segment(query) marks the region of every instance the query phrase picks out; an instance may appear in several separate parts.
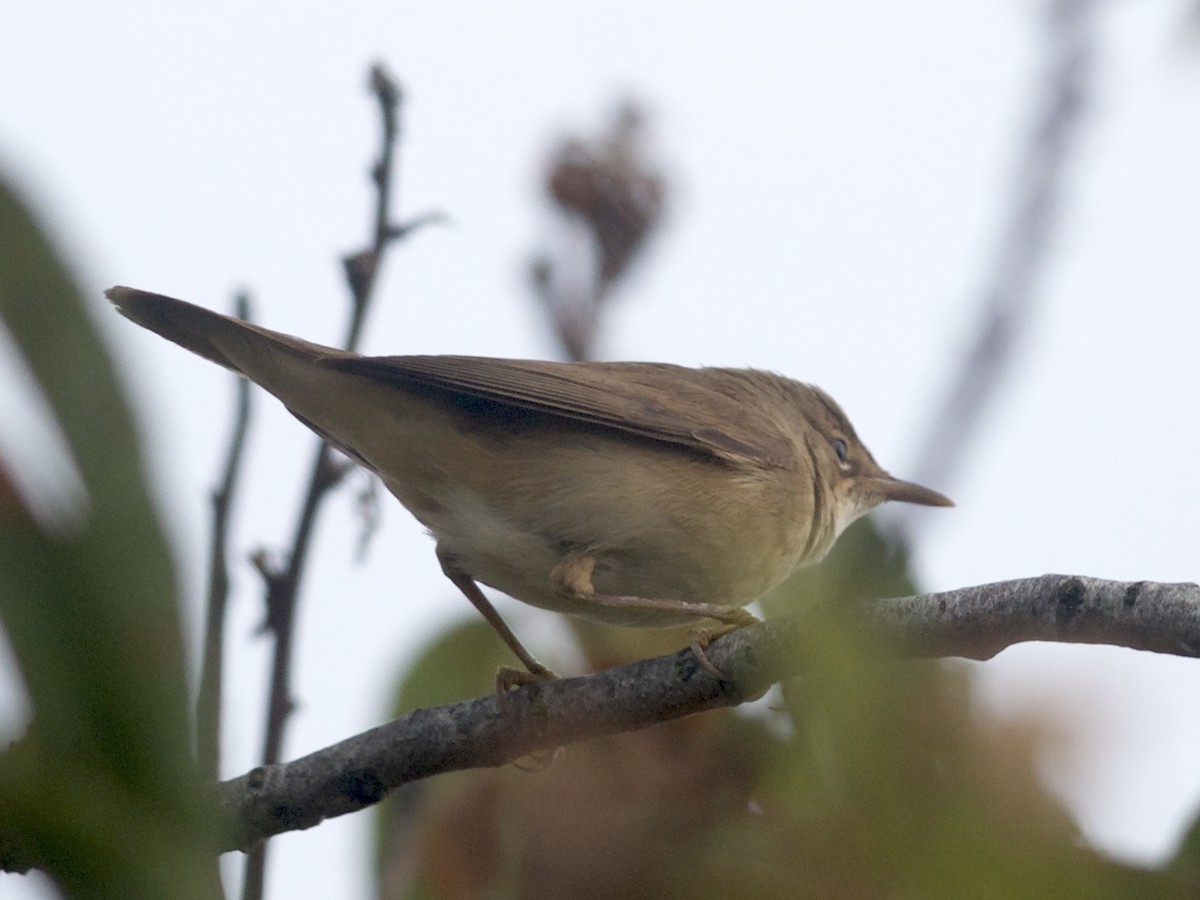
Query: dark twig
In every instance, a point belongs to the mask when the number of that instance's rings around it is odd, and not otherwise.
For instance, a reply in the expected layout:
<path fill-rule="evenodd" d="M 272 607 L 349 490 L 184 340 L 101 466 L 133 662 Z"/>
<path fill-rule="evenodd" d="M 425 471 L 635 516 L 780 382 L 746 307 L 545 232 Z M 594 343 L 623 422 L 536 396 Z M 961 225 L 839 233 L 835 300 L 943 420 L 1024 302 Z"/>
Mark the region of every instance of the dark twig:
<path fill-rule="evenodd" d="M 690 649 L 578 678 L 561 679 L 511 692 L 502 711 L 495 695 L 418 711 L 290 763 L 259 768 L 218 786 L 218 797 L 234 837 L 227 849 L 246 849 L 275 834 L 312 827 L 325 819 L 370 807 L 401 784 L 451 771 L 502 765 L 529 754 L 594 737 L 638 729 L 710 709 L 735 705 L 760 694 L 768 685 L 800 673 L 811 655 L 803 651 L 810 625 L 801 616 L 749 626 L 712 642 L 705 653 L 728 680 L 719 680 L 697 665 Z M 946 656 L 987 659 L 1014 643 L 1031 640 L 1108 644 L 1187 657 L 1200 657 L 1200 587 L 1194 584 L 1124 583 L 1076 576 L 1048 575 L 933 594 L 896 598 L 862 605 L 866 635 L 879 639 L 879 661 Z"/>
<path fill-rule="evenodd" d="M 441 211 L 430 211 L 413 217 L 388 229 L 387 237 L 392 240 L 404 240 L 420 229 L 433 225 L 446 225 L 451 223 L 450 217 Z"/>
<path fill-rule="evenodd" d="M 215 781 L 220 775 L 221 702 L 223 691 L 224 629 L 229 588 L 227 539 L 233 497 L 241 467 L 250 419 L 250 382 L 243 378 L 236 378 L 236 406 L 234 422 L 221 483 L 212 496 L 213 521 L 209 568 L 209 590 L 202 665 L 196 709 L 196 737 L 198 766 L 203 777 Z M 234 301 L 237 318 L 248 320 L 250 316 L 248 295 L 241 292 Z"/>
<path fill-rule="evenodd" d="M 262 757 L 265 766 L 277 763 L 281 757 L 285 729 L 294 705 L 290 685 L 291 662 L 299 588 L 320 503 L 346 472 L 346 467 L 339 464 L 331 448 L 323 442 L 318 446 L 286 567 L 281 571 L 261 567 L 267 586 L 267 628 L 276 636 L 268 703 L 267 726 Z M 384 252 L 400 231 L 391 221 L 390 205 L 395 145 L 399 132 L 399 107 L 403 97 L 399 86 L 380 64 L 373 66 L 370 76 L 370 89 L 378 102 L 382 127 L 380 156 L 371 170 L 376 199 L 370 247 L 343 259 L 343 266 L 351 292 L 352 308 L 343 346 L 353 351 L 358 345 Z M 248 857 L 243 886 L 243 900 L 259 900 L 263 895 L 266 858 L 265 844 L 260 844 Z"/>
<path fill-rule="evenodd" d="M 381 520 L 381 506 L 380 481 L 372 475 L 364 473 L 364 483 L 356 498 L 356 506 L 361 526 L 355 557 L 360 563 L 366 560 L 370 543 L 377 531 Z"/>
<path fill-rule="evenodd" d="M 949 488 L 968 450 L 969 441 L 1015 358 L 1014 352 L 1030 325 L 1039 280 L 1045 272 L 1062 215 L 1064 184 L 1069 172 L 1069 157 L 1078 139 L 1091 90 L 1095 51 L 1095 18 L 1100 6 L 1099 0 L 1050 0 L 1047 8 L 1048 72 L 1020 164 L 1016 168 L 1012 191 L 1013 203 L 992 270 L 981 291 L 982 307 L 977 334 L 961 364 L 959 376 L 947 380 L 952 387 L 925 432 L 924 442 L 911 473 L 915 482 Z M 885 512 L 886 519 L 907 534 L 923 519 L 917 510 L 897 508 Z"/>

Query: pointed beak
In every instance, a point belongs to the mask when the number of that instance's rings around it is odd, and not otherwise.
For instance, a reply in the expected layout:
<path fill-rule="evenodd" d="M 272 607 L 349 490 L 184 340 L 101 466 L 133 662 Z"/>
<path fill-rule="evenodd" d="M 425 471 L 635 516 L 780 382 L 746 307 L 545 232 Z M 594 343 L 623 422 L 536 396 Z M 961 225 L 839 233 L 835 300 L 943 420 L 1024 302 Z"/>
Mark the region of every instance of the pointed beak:
<path fill-rule="evenodd" d="M 881 501 L 898 501 L 936 507 L 954 507 L 954 502 L 942 494 L 933 490 L 914 483 L 895 479 L 890 476 L 872 479 L 872 486 L 881 497 Z"/>

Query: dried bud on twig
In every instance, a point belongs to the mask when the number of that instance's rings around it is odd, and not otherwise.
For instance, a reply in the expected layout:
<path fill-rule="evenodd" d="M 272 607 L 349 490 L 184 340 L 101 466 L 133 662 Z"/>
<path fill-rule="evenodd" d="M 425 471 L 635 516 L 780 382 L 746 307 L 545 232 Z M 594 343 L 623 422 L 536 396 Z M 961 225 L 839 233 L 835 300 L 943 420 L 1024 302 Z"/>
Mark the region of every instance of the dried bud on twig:
<path fill-rule="evenodd" d="M 629 271 L 631 264 L 661 222 L 666 196 L 665 177 L 647 158 L 643 139 L 645 115 L 635 103 L 627 100 L 619 106 L 607 131 L 596 138 L 566 137 L 552 154 L 544 178 L 546 193 L 571 224 L 562 230 L 569 239 L 572 231 L 581 232 L 592 250 L 585 261 L 570 251 L 570 240 L 560 252 L 539 252 L 530 264 L 531 284 L 550 314 L 557 337 L 569 358 L 582 359 L 590 356 L 600 305 L 616 282 Z"/>
<path fill-rule="evenodd" d="M 661 174 L 653 169 L 644 157 L 641 138 L 644 115 L 635 104 L 627 100 L 618 110 L 608 133 L 592 142 L 570 137 L 560 145 L 553 158 L 546 180 L 546 189 L 555 202 L 566 212 L 580 217 L 594 236 L 599 254 L 597 277 L 604 287 L 621 276 L 660 220 L 664 197 L 664 182 Z"/>

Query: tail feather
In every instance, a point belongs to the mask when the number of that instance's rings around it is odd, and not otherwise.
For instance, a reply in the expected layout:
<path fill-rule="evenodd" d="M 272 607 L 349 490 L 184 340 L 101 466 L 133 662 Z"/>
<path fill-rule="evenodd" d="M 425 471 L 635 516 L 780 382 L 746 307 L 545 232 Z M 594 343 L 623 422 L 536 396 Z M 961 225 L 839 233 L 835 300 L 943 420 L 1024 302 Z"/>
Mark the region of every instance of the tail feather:
<path fill-rule="evenodd" d="M 173 298 L 123 286 L 116 286 L 106 291 L 105 295 L 121 313 L 132 321 L 172 341 L 202 357 L 254 380 L 259 380 L 256 372 L 246 370 L 246 359 L 253 359 L 256 350 L 262 351 L 264 342 L 273 349 L 312 359 L 317 357 L 344 356 L 345 352 L 298 339 Z"/>
<path fill-rule="evenodd" d="M 388 432 L 382 428 L 383 440 L 376 440 L 382 414 L 396 408 L 398 394 L 394 388 L 375 385 L 370 379 L 338 371 L 326 363 L 356 357 L 353 353 L 312 343 L 165 296 L 120 286 L 109 289 L 105 294 L 125 317 L 201 356 L 251 380 L 279 399 L 297 419 L 371 468 L 375 468 L 360 447 L 387 446 Z"/>

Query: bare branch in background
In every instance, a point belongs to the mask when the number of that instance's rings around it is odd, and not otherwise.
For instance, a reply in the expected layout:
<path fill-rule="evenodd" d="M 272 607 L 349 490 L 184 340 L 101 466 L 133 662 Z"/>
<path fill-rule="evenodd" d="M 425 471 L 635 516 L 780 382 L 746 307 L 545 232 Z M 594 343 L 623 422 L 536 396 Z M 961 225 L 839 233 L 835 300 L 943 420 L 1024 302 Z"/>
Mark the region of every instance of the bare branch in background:
<path fill-rule="evenodd" d="M 618 108 L 607 133 L 592 139 L 572 137 L 563 140 L 551 157 L 545 176 L 545 191 L 563 218 L 556 249 L 540 251 L 530 264 L 531 283 L 544 308 L 565 357 L 576 362 L 592 357 L 601 309 L 661 223 L 666 196 L 665 178 L 649 160 L 644 146 L 645 114 L 633 101 L 626 101 Z"/>
<path fill-rule="evenodd" d="M 1015 357 L 1015 351 L 1029 329 L 1039 280 L 1045 272 L 1062 215 L 1064 186 L 1071 154 L 1078 140 L 1092 89 L 1096 40 L 1096 19 L 1102 4 L 1099 0 L 1050 0 L 1046 12 L 1048 69 L 1029 136 L 1010 191 L 1014 203 L 999 244 L 994 268 L 982 287 L 979 327 L 956 377 L 949 378 L 950 392 L 931 420 L 911 473 L 917 483 L 937 484 L 950 491 L 969 448 L 969 444 Z M 923 518 L 912 509 L 891 509 L 879 517 L 908 538 Z"/>
<path fill-rule="evenodd" d="M 221 483 L 212 496 L 213 519 L 209 571 L 209 590 L 201 672 L 196 709 L 196 735 L 198 764 L 203 777 L 213 781 L 220 777 L 221 703 L 223 692 L 224 635 L 229 586 L 227 541 L 232 502 L 243 459 L 250 420 L 250 381 L 238 376 L 235 380 L 236 402 L 234 422 Z M 242 292 L 235 300 L 235 314 L 239 319 L 250 320 L 249 297 Z"/>
<path fill-rule="evenodd" d="M 728 678 L 718 680 L 697 664 L 691 650 L 640 661 L 587 676 L 557 680 L 513 691 L 502 709 L 495 695 L 417 711 L 288 764 L 262 767 L 218 786 L 218 797 L 235 836 L 227 849 L 245 849 L 274 834 L 313 827 L 325 819 L 370 807 L 399 785 L 451 771 L 504 765 L 529 754 L 604 735 L 640 729 L 707 710 L 736 705 L 760 695 L 770 684 L 802 673 L 810 656 L 803 648 L 810 623 L 802 616 L 751 625 L 712 642 L 705 654 Z M 875 664 L 950 655 L 983 660 L 1020 641 L 1038 640 L 1114 645 L 1188 657 L 1200 657 L 1200 586 L 1193 584 L 1123 583 L 1078 576 L 1050 575 L 860 604 L 865 634 L 879 640 Z"/>
<path fill-rule="evenodd" d="M 1193 39 L 1200 38 L 1200 2 L 1193 1 L 1186 12 L 1182 27 L 1185 35 Z"/>
<path fill-rule="evenodd" d="M 264 765 L 276 764 L 281 757 L 285 728 L 294 706 L 290 685 L 291 661 L 299 588 L 319 507 L 332 488 L 341 481 L 348 468 L 323 441 L 317 449 L 305 497 L 285 567 L 267 566 L 265 555 L 259 554 L 267 595 L 266 627 L 275 637 L 263 756 Z M 371 69 L 370 88 L 379 106 L 381 129 L 380 156 L 371 170 L 376 196 L 369 246 L 343 258 L 343 267 L 351 294 L 352 306 L 343 347 L 353 350 L 357 347 L 386 249 L 398 238 L 414 230 L 391 220 L 391 197 L 394 174 L 394 151 L 399 132 L 399 114 L 403 96 L 399 84 L 378 64 Z M 248 856 L 243 885 L 243 900 L 262 900 L 265 877 L 266 843 L 257 845 Z"/>

